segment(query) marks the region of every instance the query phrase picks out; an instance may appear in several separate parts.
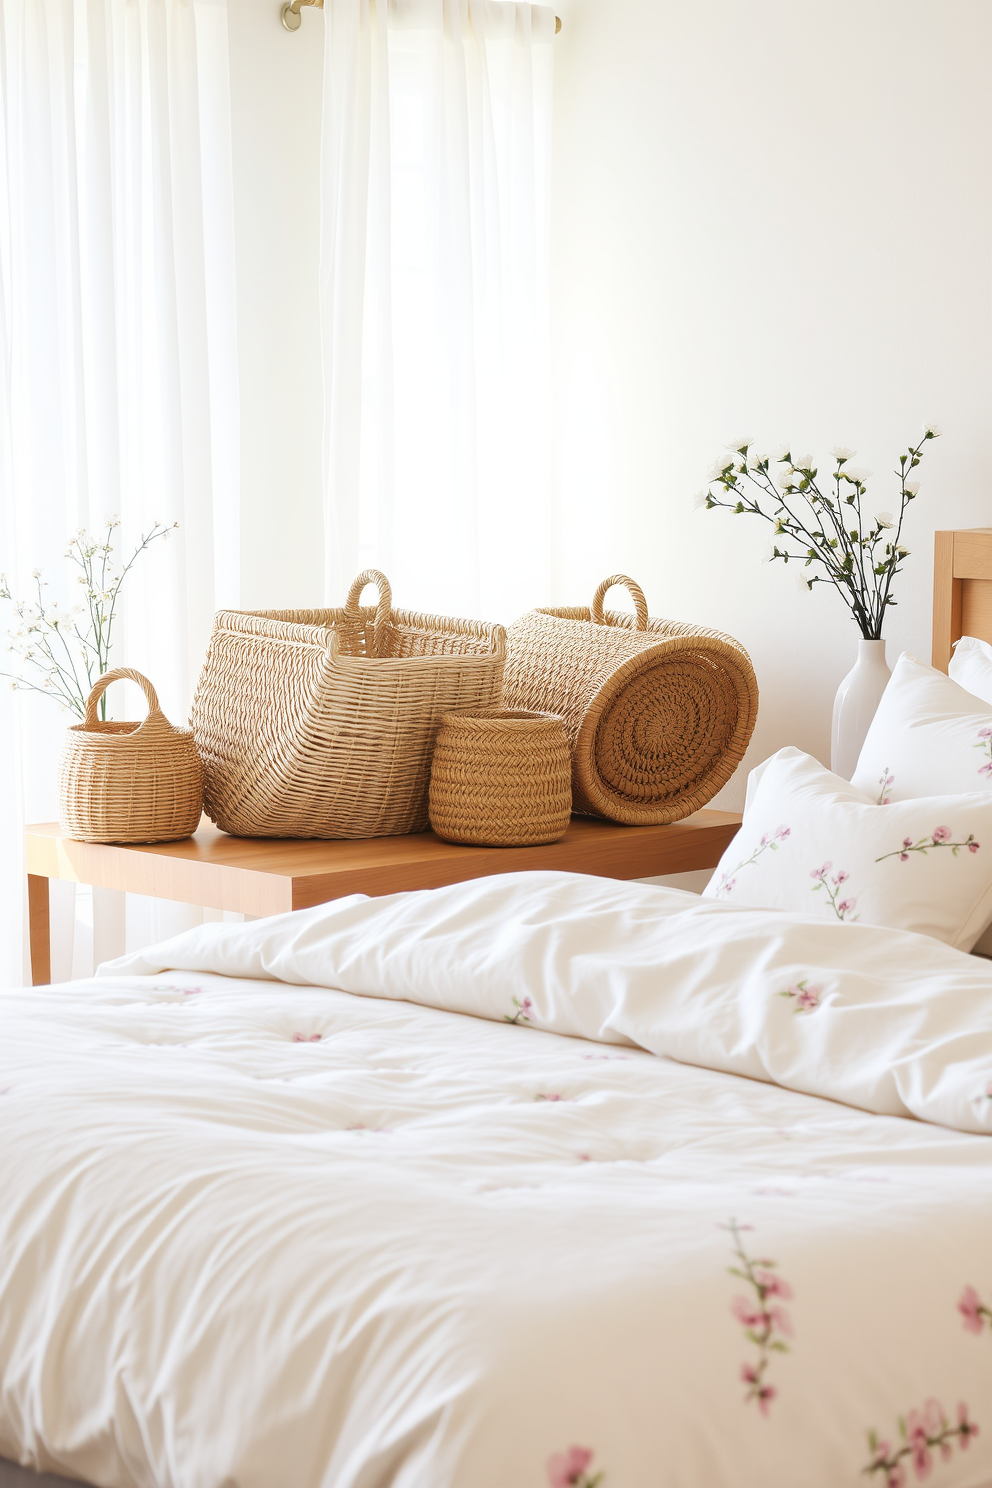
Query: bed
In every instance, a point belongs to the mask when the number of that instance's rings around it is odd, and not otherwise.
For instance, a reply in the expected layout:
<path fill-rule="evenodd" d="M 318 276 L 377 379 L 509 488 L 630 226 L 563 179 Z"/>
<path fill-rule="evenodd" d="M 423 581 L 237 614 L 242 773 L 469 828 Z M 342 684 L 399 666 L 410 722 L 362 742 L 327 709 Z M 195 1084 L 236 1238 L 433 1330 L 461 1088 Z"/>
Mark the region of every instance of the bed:
<path fill-rule="evenodd" d="M 954 531 L 939 531 L 935 535 L 932 653 L 932 665 L 946 672 L 955 643 L 967 634 L 992 643 L 992 527 Z"/>
<path fill-rule="evenodd" d="M 89 982 L 6 994 L 3 1003 L 4 1238 L 0 1259 L 0 1448 L 12 1485 L 51 1473 L 109 1488 L 508 1488 L 782 1488 L 915 1483 L 992 1486 L 992 988 L 987 962 L 923 936 L 703 900 L 669 889 L 550 873 L 508 875 L 414 895 L 345 900 L 246 926 L 206 926 L 110 966 Z"/>

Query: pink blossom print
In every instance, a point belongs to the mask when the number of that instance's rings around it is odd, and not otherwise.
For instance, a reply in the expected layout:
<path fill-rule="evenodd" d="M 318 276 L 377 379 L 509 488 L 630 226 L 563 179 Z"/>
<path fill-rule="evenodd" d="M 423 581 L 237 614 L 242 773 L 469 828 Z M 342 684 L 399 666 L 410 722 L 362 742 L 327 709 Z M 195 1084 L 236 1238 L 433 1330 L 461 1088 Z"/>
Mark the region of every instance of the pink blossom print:
<path fill-rule="evenodd" d="M 889 1440 L 879 1439 L 874 1429 L 867 1434 L 871 1458 L 863 1472 L 869 1476 L 880 1474 L 886 1488 L 903 1488 L 907 1481 L 906 1466 L 911 1466 L 916 1479 L 922 1481 L 929 1476 L 934 1464 L 934 1451 L 938 1450 L 944 1463 L 953 1456 L 953 1441 L 957 1439 L 960 1450 L 966 1450 L 979 1429 L 969 1418 L 967 1404 L 959 1403 L 956 1425 L 951 1425 L 939 1402 L 931 1396 L 922 1408 L 911 1410 L 907 1417 L 898 1419 L 899 1441 L 894 1447 Z"/>
<path fill-rule="evenodd" d="M 840 921 L 856 922 L 861 917 L 856 913 L 857 899 L 843 887 L 850 877 L 849 871 L 843 869 L 833 872 L 833 865 L 831 861 L 827 861 L 819 868 L 811 870 L 810 875 L 815 881 L 812 892 L 824 890 L 833 912 Z"/>
<path fill-rule="evenodd" d="M 983 762 L 978 770 L 979 775 L 988 778 L 992 777 L 992 726 L 981 728 L 978 735 L 978 740 L 974 746 L 982 751 L 983 757 Z"/>
<path fill-rule="evenodd" d="M 957 1304 L 965 1329 L 977 1335 L 983 1332 L 985 1324 L 992 1330 L 992 1309 L 982 1303 L 978 1293 L 972 1285 L 966 1285 Z"/>
<path fill-rule="evenodd" d="M 895 781 L 895 777 L 890 771 L 887 765 L 883 771 L 879 779 L 879 793 L 876 804 L 881 805 L 886 805 L 890 803 L 890 797 L 888 793 Z"/>
<path fill-rule="evenodd" d="M 915 844 L 910 837 L 903 838 L 902 846 L 874 860 L 880 862 L 892 857 L 897 857 L 902 861 L 907 861 L 912 853 L 918 853 L 925 856 L 932 850 L 943 848 L 950 848 L 953 856 L 957 857 L 961 849 L 966 848 L 971 854 L 979 851 L 980 845 L 975 839 L 973 833 L 969 833 L 966 839 L 956 842 L 952 841 L 953 835 L 951 828 L 944 826 L 937 826 L 929 836 L 922 837 Z"/>
<path fill-rule="evenodd" d="M 792 1000 L 794 1014 L 810 1013 L 816 1010 L 820 1005 L 822 989 L 809 985 L 808 978 L 805 978 L 777 994 L 781 997 Z"/>
<path fill-rule="evenodd" d="M 511 1001 L 515 1012 L 503 1014 L 503 1020 L 511 1024 L 525 1024 L 531 1021 L 530 1015 L 533 1009 L 532 999 L 526 995 L 522 1000 L 514 996 Z"/>
<path fill-rule="evenodd" d="M 604 1472 L 589 1473 L 595 1453 L 591 1449 L 572 1444 L 564 1453 L 554 1455 L 547 1461 L 546 1468 L 549 1488 L 595 1488 L 604 1481 Z"/>
<path fill-rule="evenodd" d="M 751 866 L 767 851 L 776 851 L 781 843 L 791 835 L 791 828 L 786 825 L 780 825 L 773 831 L 762 835 L 758 844 L 751 856 L 742 861 L 734 868 L 723 873 L 716 891 L 717 896 L 722 892 L 730 893 L 736 885 L 736 875 L 745 868 Z"/>
<path fill-rule="evenodd" d="M 740 1233 L 751 1226 L 742 1226 L 732 1219 L 725 1227 L 733 1236 L 737 1265 L 729 1268 L 730 1274 L 746 1282 L 753 1295 L 734 1297 L 730 1311 L 744 1330 L 745 1336 L 757 1349 L 756 1359 L 741 1366 L 740 1377 L 747 1388 L 744 1398 L 745 1404 L 755 1400 L 762 1415 L 767 1417 L 771 1403 L 778 1390 L 766 1380 L 773 1354 L 790 1352 L 782 1337 L 792 1337 L 790 1314 L 779 1304 L 792 1298 L 791 1288 L 776 1272 L 776 1262 L 768 1259 L 754 1259 L 745 1254 Z"/>

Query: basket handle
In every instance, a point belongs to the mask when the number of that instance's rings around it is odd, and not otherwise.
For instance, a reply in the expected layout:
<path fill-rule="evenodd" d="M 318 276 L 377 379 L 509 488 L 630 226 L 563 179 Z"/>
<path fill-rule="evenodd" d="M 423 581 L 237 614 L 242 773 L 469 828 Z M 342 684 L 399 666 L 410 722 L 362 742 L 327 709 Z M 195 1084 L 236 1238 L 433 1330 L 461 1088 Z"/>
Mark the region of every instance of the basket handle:
<path fill-rule="evenodd" d="M 359 574 L 355 579 L 349 589 L 346 601 L 345 610 L 350 621 L 357 625 L 359 618 L 359 603 L 365 587 L 372 583 L 378 589 L 379 597 L 374 621 L 373 638 L 374 651 L 378 654 L 382 648 L 386 628 L 390 620 L 392 609 L 392 600 L 391 587 L 387 578 L 380 570 L 368 569 Z"/>
<path fill-rule="evenodd" d="M 95 729 L 99 722 L 97 715 L 97 704 L 110 684 L 119 680 L 130 680 L 135 682 L 143 689 L 148 705 L 148 713 L 135 732 L 139 732 L 148 722 L 167 722 L 161 710 L 156 690 L 150 680 L 137 670 L 125 667 L 112 670 L 100 677 L 93 687 L 87 699 L 83 727 L 89 729 Z"/>
<path fill-rule="evenodd" d="M 594 623 L 602 625 L 609 623 L 604 619 L 603 602 L 606 594 L 613 586 L 622 586 L 627 589 L 634 601 L 635 607 L 635 630 L 646 631 L 648 624 L 648 608 L 646 599 L 640 586 L 631 577 L 621 574 L 616 574 L 604 579 L 597 588 L 593 597 L 591 607 L 591 618 Z"/>

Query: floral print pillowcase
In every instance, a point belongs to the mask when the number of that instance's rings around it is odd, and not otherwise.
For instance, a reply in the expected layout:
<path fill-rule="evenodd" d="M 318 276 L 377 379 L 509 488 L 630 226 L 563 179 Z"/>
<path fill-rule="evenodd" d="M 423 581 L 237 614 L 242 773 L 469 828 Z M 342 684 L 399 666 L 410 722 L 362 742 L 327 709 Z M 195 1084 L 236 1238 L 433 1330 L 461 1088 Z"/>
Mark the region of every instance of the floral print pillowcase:
<path fill-rule="evenodd" d="M 740 831 L 726 851 L 703 895 L 728 904 L 803 912 L 835 923 L 877 925 L 925 934 L 968 951 L 992 920 L 992 790 L 928 797 L 883 805 L 797 749 L 788 747 L 766 762 L 749 797 Z"/>
<path fill-rule="evenodd" d="M 882 805 L 920 797 L 992 791 L 992 705 L 935 669 L 904 652 L 897 663 L 863 745 L 852 783 Z"/>

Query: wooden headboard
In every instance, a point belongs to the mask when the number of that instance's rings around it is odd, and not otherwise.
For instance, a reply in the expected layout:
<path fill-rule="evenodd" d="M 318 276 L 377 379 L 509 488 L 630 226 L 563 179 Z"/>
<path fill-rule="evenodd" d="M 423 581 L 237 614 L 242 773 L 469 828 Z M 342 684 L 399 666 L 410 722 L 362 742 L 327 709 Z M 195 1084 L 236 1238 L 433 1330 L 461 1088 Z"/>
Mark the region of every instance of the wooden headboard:
<path fill-rule="evenodd" d="M 954 643 L 964 635 L 973 636 L 992 643 L 992 527 L 955 531 L 935 532 L 932 656 L 933 666 L 947 672 Z"/>

